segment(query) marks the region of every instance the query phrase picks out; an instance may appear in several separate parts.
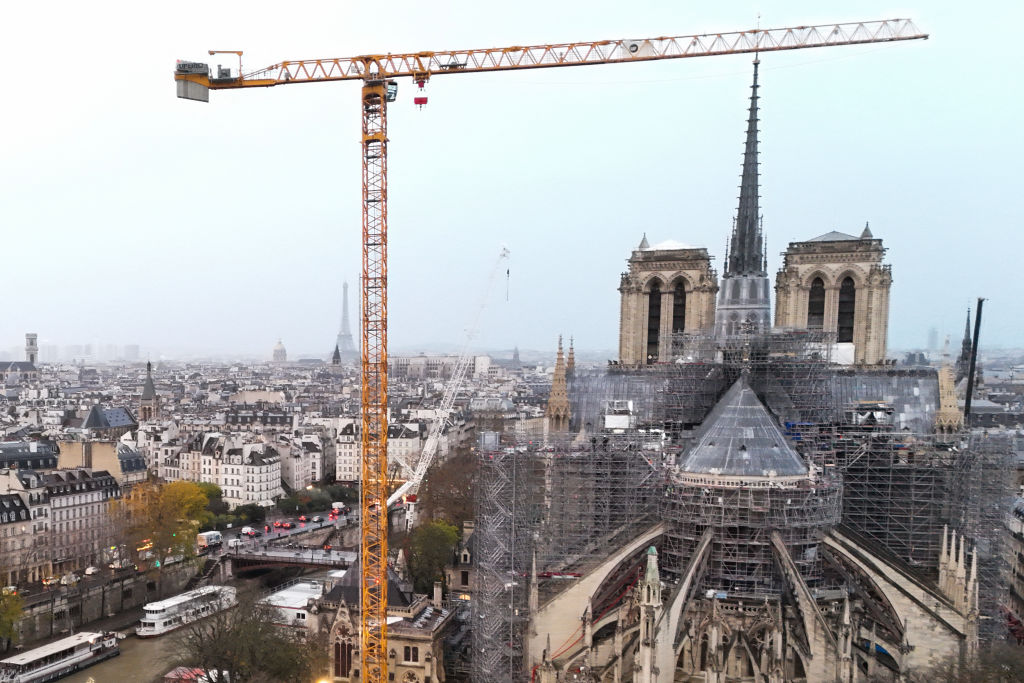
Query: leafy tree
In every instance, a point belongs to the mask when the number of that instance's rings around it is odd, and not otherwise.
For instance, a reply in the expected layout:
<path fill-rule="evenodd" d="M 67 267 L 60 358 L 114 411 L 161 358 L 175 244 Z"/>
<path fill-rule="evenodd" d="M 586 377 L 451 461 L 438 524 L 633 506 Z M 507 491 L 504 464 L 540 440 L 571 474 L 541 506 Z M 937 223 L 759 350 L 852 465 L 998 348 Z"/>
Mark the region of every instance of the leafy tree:
<path fill-rule="evenodd" d="M 8 650 L 12 644 L 16 642 L 18 634 L 16 628 L 18 621 L 22 618 L 23 603 L 20 596 L 12 593 L 0 596 L 0 641 L 3 645 L 4 651 Z"/>
<path fill-rule="evenodd" d="M 475 519 L 475 506 L 473 494 L 477 470 L 477 461 L 474 452 L 468 448 L 461 448 L 451 457 L 443 462 L 433 464 L 427 472 L 419 492 L 420 516 L 425 519 L 445 520 L 452 524 L 459 525 L 464 521 Z"/>
<path fill-rule="evenodd" d="M 191 625 L 181 631 L 172 642 L 173 658 L 181 665 L 198 667 L 210 672 L 222 672 L 228 675 L 223 679 L 235 683 L 306 683 L 327 670 L 327 647 L 325 634 L 314 634 L 307 636 L 273 624 L 279 617 L 273 608 L 258 602 L 250 596 L 240 596 L 238 607 L 215 614 Z"/>
<path fill-rule="evenodd" d="M 202 489 L 194 482 L 176 481 L 167 484 L 149 483 L 140 483 L 133 487 L 128 497 L 123 502 L 126 540 L 134 549 L 144 543 L 152 543 L 153 568 L 157 570 L 158 587 L 162 576 L 164 558 L 175 555 L 189 557 L 195 554 L 196 531 L 211 519 L 207 509 L 208 499 Z"/>
<path fill-rule="evenodd" d="M 222 490 L 218 485 L 208 482 L 198 482 L 196 485 L 201 489 L 208 499 L 207 508 L 212 515 L 226 515 L 229 511 L 229 505 L 223 499 L 223 494 Z"/>
<path fill-rule="evenodd" d="M 259 524 L 265 521 L 266 517 L 266 508 L 257 504 L 247 504 L 236 507 L 234 514 L 238 517 L 240 522 L 244 524 Z"/>
<path fill-rule="evenodd" d="M 459 538 L 458 528 L 443 521 L 439 520 L 418 526 L 407 537 L 408 551 L 407 560 L 415 591 L 422 593 L 431 593 L 434 582 L 443 579 L 445 567 L 450 560 Z"/>

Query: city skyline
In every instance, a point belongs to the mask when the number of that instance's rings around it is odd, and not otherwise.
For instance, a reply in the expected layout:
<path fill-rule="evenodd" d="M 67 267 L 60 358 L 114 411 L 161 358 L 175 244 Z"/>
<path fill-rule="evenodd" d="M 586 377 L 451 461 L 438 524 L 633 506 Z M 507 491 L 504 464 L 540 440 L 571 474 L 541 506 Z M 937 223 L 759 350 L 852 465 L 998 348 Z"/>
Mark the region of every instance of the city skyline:
<path fill-rule="evenodd" d="M 147 7 L 104 22 L 83 8 L 70 8 L 51 38 L 63 47 L 10 77 L 24 105 L 9 113 L 20 136 L 6 138 L 0 197 L 12 252 L 30 253 L 45 244 L 46 276 L 29 259 L 8 263 L 11 279 L 33 284 L 8 307 L 4 337 L 12 347 L 30 330 L 47 339 L 129 339 L 140 346 L 265 355 L 279 337 L 291 350 L 329 349 L 338 332 L 341 282 L 357 283 L 359 250 L 358 95 L 352 84 L 239 93 L 216 92 L 207 106 L 175 99 L 171 74 L 175 59 L 207 59 L 207 48 L 242 47 L 246 70 L 293 58 L 752 28 L 758 22 L 755 2 L 708 9 L 603 5 L 521 6 L 495 22 L 485 9 L 465 2 L 444 9 L 404 6 L 383 32 L 363 31 L 377 17 L 360 8 L 320 7 L 317 25 L 290 15 L 267 22 L 268 11 L 225 12 L 193 25 Z M 422 112 L 412 105 L 413 84 L 403 82 L 390 114 L 390 340 L 394 350 L 444 344 L 457 346 L 502 243 L 511 249 L 508 280 L 496 282 L 480 326 L 479 348 L 552 348 L 559 333 L 574 335 L 578 349 L 615 349 L 618 274 L 645 232 L 652 244 L 671 239 L 708 247 L 719 272 L 736 205 L 751 59 L 735 57 L 431 80 Z M 905 11 L 931 39 L 921 42 L 761 56 L 761 195 L 770 275 L 774 275 L 786 244 L 834 229 L 857 234 L 868 221 L 894 264 L 890 348 L 921 348 L 932 325 L 957 340 L 965 309 L 980 295 L 988 298 L 982 340 L 991 348 L 1015 346 L 1024 302 L 1006 295 L 1001 273 L 1012 272 L 1014 249 L 991 249 L 1007 239 L 1002 227 L 1021 221 L 1009 163 L 1020 143 L 1012 119 L 1020 96 L 992 66 L 1009 60 L 1010 41 L 998 39 L 1022 8 L 1000 4 L 1000 26 L 980 29 L 983 12 L 955 18 L 950 3 Z M 116 65 L 130 87 L 112 98 L 81 78 L 52 88 L 37 73 L 59 73 L 72 58 Z M 761 18 L 761 26 L 892 17 L 886 6 L 827 15 L 812 3 L 795 3 Z M 87 272 L 116 273 L 116 293 L 74 307 L 68 294 Z M 974 28 L 996 35 L 977 52 L 963 52 L 960 37 Z M 4 46 L 10 56 L 33 53 L 31 29 Z M 14 9 L 19 26 L 46 26 L 39 8 Z M 351 328 L 358 331 L 358 308 L 353 295 Z"/>

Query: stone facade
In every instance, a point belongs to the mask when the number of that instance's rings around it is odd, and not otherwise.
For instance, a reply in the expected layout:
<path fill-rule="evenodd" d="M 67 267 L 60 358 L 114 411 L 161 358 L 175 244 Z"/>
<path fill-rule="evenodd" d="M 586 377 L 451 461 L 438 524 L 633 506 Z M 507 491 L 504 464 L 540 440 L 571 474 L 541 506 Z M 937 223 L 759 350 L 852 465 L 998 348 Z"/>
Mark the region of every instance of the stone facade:
<path fill-rule="evenodd" d="M 706 248 L 697 248 L 671 243 L 649 246 L 645 237 L 628 261 L 628 270 L 622 274 L 620 285 L 621 305 L 619 336 L 619 359 L 621 364 L 634 365 L 671 359 L 671 334 L 682 332 L 692 333 L 712 330 L 715 319 L 715 297 L 718 291 L 717 273 L 711 266 L 711 259 Z"/>
<path fill-rule="evenodd" d="M 867 226 L 860 237 L 834 231 L 807 241 L 790 243 L 784 254 L 784 264 L 777 274 L 775 326 L 780 328 L 801 329 L 818 329 L 835 333 L 837 344 L 853 344 L 853 362 L 866 365 L 882 363 L 886 358 L 889 296 L 892 281 L 891 266 L 882 263 L 885 252 L 881 239 L 874 239 Z"/>

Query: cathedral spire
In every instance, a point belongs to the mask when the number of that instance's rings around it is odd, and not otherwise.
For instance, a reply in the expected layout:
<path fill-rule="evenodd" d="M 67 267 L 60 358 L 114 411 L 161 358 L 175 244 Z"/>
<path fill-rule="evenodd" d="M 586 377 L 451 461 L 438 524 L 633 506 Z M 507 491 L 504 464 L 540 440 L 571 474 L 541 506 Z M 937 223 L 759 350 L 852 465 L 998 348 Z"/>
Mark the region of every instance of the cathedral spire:
<path fill-rule="evenodd" d="M 570 336 L 570 341 L 568 354 L 566 368 L 566 375 L 567 379 L 571 379 L 574 377 L 575 367 L 574 342 L 574 338 Z"/>
<path fill-rule="evenodd" d="M 564 432 L 568 430 L 570 417 L 570 406 L 567 393 L 566 369 L 561 336 L 559 336 L 556 360 L 548 402 L 545 414 L 549 421 L 549 429 L 554 432 Z"/>
<path fill-rule="evenodd" d="M 758 126 L 758 73 L 759 59 L 755 59 L 753 79 L 740 190 L 739 204 L 726 266 L 726 275 L 764 275 L 764 251 L 759 220 Z"/>

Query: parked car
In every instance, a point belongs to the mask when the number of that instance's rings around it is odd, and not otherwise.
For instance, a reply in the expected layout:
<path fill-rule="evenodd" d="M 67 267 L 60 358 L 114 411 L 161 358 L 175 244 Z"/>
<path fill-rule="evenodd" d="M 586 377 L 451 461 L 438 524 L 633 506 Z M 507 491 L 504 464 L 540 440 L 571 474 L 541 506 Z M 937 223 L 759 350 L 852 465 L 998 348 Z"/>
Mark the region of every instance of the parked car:
<path fill-rule="evenodd" d="M 100 568 L 93 566 L 88 566 L 84 571 L 85 575 L 94 575 L 100 573 Z"/>

